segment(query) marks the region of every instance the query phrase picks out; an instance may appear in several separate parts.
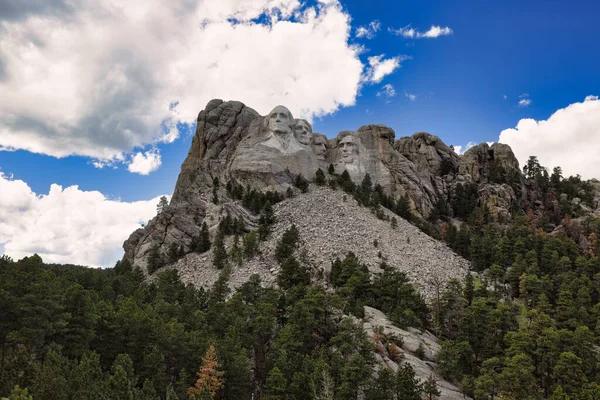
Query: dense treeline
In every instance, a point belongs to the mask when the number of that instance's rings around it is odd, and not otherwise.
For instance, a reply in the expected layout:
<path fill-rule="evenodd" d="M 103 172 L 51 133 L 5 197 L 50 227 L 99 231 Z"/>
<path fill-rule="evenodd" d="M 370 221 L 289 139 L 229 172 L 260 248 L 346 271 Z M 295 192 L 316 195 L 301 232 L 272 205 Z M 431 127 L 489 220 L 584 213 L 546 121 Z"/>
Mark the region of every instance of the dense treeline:
<path fill-rule="evenodd" d="M 600 332 L 600 263 L 595 250 L 582 253 L 574 240 L 566 235 L 553 237 L 538 229 L 527 216 L 521 216 L 503 233 L 496 231 L 492 225 L 485 225 L 483 235 L 472 235 L 468 249 L 475 270 L 482 272 L 476 280 L 470 276 L 464 285 L 454 281 L 443 295 L 439 304 L 434 305 L 434 330 L 447 340 L 439 357 L 440 371 L 444 377 L 460 384 L 464 392 L 478 399 L 508 398 L 521 399 L 600 399 L 600 372 L 598 340 Z"/>
<path fill-rule="evenodd" d="M 419 395 L 423 389 L 409 366 L 374 380 L 371 372 L 374 364 L 372 343 L 367 338 L 360 324 L 343 315 L 346 301 L 370 303 L 361 293 L 352 294 L 351 276 L 360 264 L 353 254 L 336 263 L 336 284 L 342 288 L 341 295 L 327 292 L 320 286 L 311 285 L 308 267 L 294 257 L 297 252 L 297 232 L 292 229 L 279 244 L 278 253 L 282 267 L 278 289 L 263 288 L 256 276 L 234 293 L 229 293 L 226 282 L 231 265 L 226 266 L 212 289 L 206 291 L 181 284 L 175 270 L 159 271 L 152 284 L 144 284 L 142 273 L 124 262 L 107 271 L 74 266 L 46 265 L 37 254 L 15 262 L 4 256 L 0 262 L 0 338 L 2 349 L 0 372 L 0 396 L 41 399 L 180 399 L 186 398 L 247 399 L 355 399 L 359 391 L 370 399 L 384 399 L 387 393 Z M 369 292 L 390 303 L 386 307 L 397 312 L 399 318 L 426 319 L 427 310 L 422 299 L 402 275 L 388 271 L 398 283 L 399 292 L 391 291 L 383 276 L 371 283 Z"/>
<path fill-rule="evenodd" d="M 258 217 L 258 232 L 248 232 L 242 221 L 225 216 L 212 243 L 205 223 L 189 249 L 173 248 L 163 255 L 154 248 L 149 267 L 156 277 L 147 283 L 142 272 L 125 261 L 106 271 L 69 265 L 47 265 L 36 255 L 17 261 L 0 257 L 0 395 L 16 399 L 314 399 L 341 400 L 362 398 L 366 400 L 435 398 L 437 391 L 434 378 L 420 384 L 409 366 L 374 373 L 374 347 L 359 323 L 346 315 L 361 317 L 365 304 L 381 309 L 398 325 L 431 329 L 444 340 L 438 359 L 439 373 L 476 399 L 600 399 L 600 262 L 597 254 L 600 219 L 587 218 L 580 224 L 571 218 L 592 202 L 588 188 L 578 177 L 563 179 L 558 168 L 549 176 L 533 157 L 525 168 L 527 183 L 542 195 L 514 208 L 511 225 L 493 223 L 477 200 L 475 186 L 459 187 L 460 196 L 449 203 L 439 203 L 428 222 L 413 217 L 407 197 L 392 199 L 367 175 L 359 186 L 346 174 L 318 171 L 314 183 L 342 189 L 396 229 L 397 221 L 382 210 L 387 208 L 449 244 L 456 251 L 472 261 L 473 273 L 462 283 L 454 280 L 429 307 L 403 274 L 382 263 L 381 273 L 371 274 L 355 253 L 333 261 L 330 275 L 324 276 L 310 269 L 299 243 L 299 231 L 294 225 L 284 233 L 274 252 L 279 265 L 278 288 L 264 288 L 256 275 L 232 294 L 226 284 L 230 273 L 259 252 L 259 242 L 269 237 L 275 217 L 272 205 L 284 199 L 278 192 L 263 193 L 228 182 L 225 190 Z M 221 275 L 211 289 L 205 290 L 181 283 L 175 270 L 158 270 L 190 251 L 211 252 Z M 516 178 L 500 169 L 492 171 L 495 182 L 516 185 Z M 308 182 L 300 175 L 294 185 L 302 192 L 309 190 Z M 333 291 L 310 283 L 322 278 L 328 281 Z M 467 221 L 460 229 L 450 222 L 451 215 Z M 547 234 L 559 221 L 564 228 L 556 235 Z M 225 250 L 225 237 L 233 236 L 233 246 Z M 582 205 L 572 205 L 578 195 Z"/>
<path fill-rule="evenodd" d="M 506 226 L 505 221 L 494 221 L 484 203 L 480 205 L 476 184 L 458 185 L 450 201 L 438 203 L 427 221 L 420 221 L 409 215 L 408 203 L 402 214 L 397 210 L 403 199 L 396 202 L 390 201 L 376 188 L 372 190 L 368 174 L 361 185 L 356 185 L 346 176 L 332 175 L 328 182 L 332 188 L 340 187 L 355 197 L 359 203 L 372 208 L 377 216 L 377 206 L 382 205 L 401 215 L 432 236 L 445 240 L 452 249 L 472 262 L 473 275 L 469 275 L 464 283 L 452 281 L 438 300 L 432 305 L 431 329 L 445 341 L 438 359 L 440 375 L 456 383 L 465 394 L 480 400 L 500 398 L 519 399 L 600 399 L 600 260 L 598 256 L 598 238 L 600 234 L 600 218 L 586 217 L 579 222 L 573 219 L 596 207 L 589 184 L 576 177 L 563 178 L 560 167 L 554 168 L 552 175 L 532 156 L 524 169 L 526 195 L 511 208 L 513 222 Z M 510 185 L 520 200 L 523 182 L 517 175 L 496 167 L 490 171 L 490 182 Z M 354 286 L 361 283 L 361 269 L 357 268 L 352 277 Z M 462 225 L 450 221 L 451 217 L 462 220 Z M 548 234 L 560 224 L 561 229 L 552 235 Z M 368 293 L 367 284 L 358 293 Z M 440 221 L 439 230 L 432 225 Z M 317 176 L 322 185 L 327 182 Z M 332 270 L 332 281 L 337 281 Z"/>
<path fill-rule="evenodd" d="M 559 166 L 550 174 L 532 156 L 524 169 L 525 183 L 529 190 L 522 204 L 513 210 L 512 223 L 508 226 L 491 222 L 484 207 L 472 202 L 473 195 L 467 191 L 457 204 L 468 224 L 457 230 L 454 223 L 442 223 L 440 234 L 455 251 L 471 260 L 477 279 L 470 275 L 465 283 L 453 282 L 434 307 L 434 330 L 446 340 L 438 359 L 441 375 L 459 385 L 465 393 L 477 399 L 509 398 L 514 399 L 600 399 L 600 264 L 597 241 L 600 230 L 600 219 L 589 216 L 578 222 L 572 218 L 582 214 L 586 207 L 593 207 L 590 187 L 578 177 L 563 178 Z M 558 231 L 548 234 L 558 225 L 562 225 Z"/>

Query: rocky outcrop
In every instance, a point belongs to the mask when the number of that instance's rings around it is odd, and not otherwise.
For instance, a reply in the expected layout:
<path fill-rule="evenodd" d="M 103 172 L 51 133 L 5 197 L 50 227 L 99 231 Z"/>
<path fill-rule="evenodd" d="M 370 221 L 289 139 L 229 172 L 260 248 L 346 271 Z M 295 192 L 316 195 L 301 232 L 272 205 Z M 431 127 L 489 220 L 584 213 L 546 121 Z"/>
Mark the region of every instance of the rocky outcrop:
<path fill-rule="evenodd" d="M 495 143 L 490 146 L 486 142 L 472 147 L 466 151 L 460 159 L 459 170 L 459 174 L 469 176 L 474 182 L 478 182 L 488 181 L 493 174 L 502 171 L 507 175 L 515 172 L 520 175 L 519 163 L 514 154 L 508 145 L 500 143 Z"/>
<path fill-rule="evenodd" d="M 416 376 L 422 383 L 433 376 L 436 381 L 442 399 L 456 400 L 471 399 L 467 396 L 464 396 L 456 386 L 440 377 L 437 371 L 436 357 L 441 348 L 436 337 L 426 330 L 422 332 L 414 328 L 402 329 L 395 326 L 384 313 L 374 308 L 365 306 L 364 310 L 363 329 L 373 342 L 376 350 L 375 357 L 378 363 L 378 368 L 390 368 L 395 371 L 403 364 L 409 364 L 413 367 Z M 390 354 L 389 349 L 392 343 L 397 346 L 396 354 Z M 419 359 L 419 348 L 422 353 Z"/>
<path fill-rule="evenodd" d="M 489 211 L 491 217 L 497 221 L 508 222 L 510 217 L 510 209 L 511 207 L 517 199 L 513 188 L 507 184 L 497 184 L 486 183 L 479 185 L 478 194 L 481 204 L 485 205 Z"/>
<path fill-rule="evenodd" d="M 266 116 L 260 116 L 256 111 L 240 102 L 234 101 L 211 100 L 198 115 L 196 131 L 187 157 L 183 163 L 169 207 L 148 223 L 145 229 L 134 232 L 124 245 L 125 258 L 135 266 L 146 267 L 151 248 L 157 247 L 164 256 L 172 246 L 189 251 L 192 241 L 199 233 L 203 221 L 213 228 L 226 213 L 243 218 L 249 229 L 256 227 L 256 219 L 233 202 L 224 187 L 228 183 L 265 190 L 276 190 L 283 193 L 300 174 L 311 181 L 319 168 L 326 171 L 330 165 L 340 174 L 346 171 L 356 183 L 360 183 L 367 174 L 393 198 L 407 196 L 415 214 L 427 218 L 439 202 L 448 202 L 452 197 L 457 183 L 474 183 L 480 186 L 481 204 L 487 204 L 494 216 L 505 217 L 516 196 L 509 186 L 491 182 L 490 177 L 499 168 L 505 171 L 518 170 L 518 163 L 508 146 L 499 144 L 474 146 L 461 158 L 436 136 L 422 132 L 396 140 L 394 130 L 384 125 L 365 125 L 354 131 L 342 131 L 332 140 L 314 132 L 307 121 L 295 119 L 287 108 L 278 105 Z M 219 205 L 213 204 L 217 198 Z"/>

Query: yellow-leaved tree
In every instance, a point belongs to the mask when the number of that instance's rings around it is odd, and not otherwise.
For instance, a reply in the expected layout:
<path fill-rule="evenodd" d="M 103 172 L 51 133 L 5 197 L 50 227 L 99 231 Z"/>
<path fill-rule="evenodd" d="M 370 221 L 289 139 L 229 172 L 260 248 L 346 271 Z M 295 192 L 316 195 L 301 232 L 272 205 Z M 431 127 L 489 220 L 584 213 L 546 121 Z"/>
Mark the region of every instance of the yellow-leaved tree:
<path fill-rule="evenodd" d="M 192 400 L 204 400 L 213 399 L 218 390 L 223 386 L 223 372 L 218 370 L 218 363 L 216 351 L 213 345 L 211 344 L 204 356 L 202 365 L 197 373 L 198 379 L 193 387 L 188 388 L 188 394 Z"/>

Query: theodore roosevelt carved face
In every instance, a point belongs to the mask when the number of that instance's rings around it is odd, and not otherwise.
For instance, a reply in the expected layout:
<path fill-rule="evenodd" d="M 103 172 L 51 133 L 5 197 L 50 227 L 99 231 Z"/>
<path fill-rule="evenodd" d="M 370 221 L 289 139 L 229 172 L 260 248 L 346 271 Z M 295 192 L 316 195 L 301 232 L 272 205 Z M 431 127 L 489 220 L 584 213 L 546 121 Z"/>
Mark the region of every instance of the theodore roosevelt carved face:
<path fill-rule="evenodd" d="M 312 148 L 318 160 L 324 161 L 326 157 L 326 150 L 327 152 L 326 143 L 326 139 L 325 137 L 320 135 L 321 134 L 314 134 L 313 137 Z"/>

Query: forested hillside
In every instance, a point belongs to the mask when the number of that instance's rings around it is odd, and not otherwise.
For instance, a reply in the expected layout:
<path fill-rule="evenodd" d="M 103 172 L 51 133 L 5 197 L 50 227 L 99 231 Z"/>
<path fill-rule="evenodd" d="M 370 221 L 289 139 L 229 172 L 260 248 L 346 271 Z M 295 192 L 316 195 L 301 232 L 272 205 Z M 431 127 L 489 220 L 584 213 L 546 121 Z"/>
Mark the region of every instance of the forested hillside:
<path fill-rule="evenodd" d="M 333 260 L 330 273 L 318 280 L 303 258 L 298 228 L 293 225 L 282 235 L 275 252 L 279 267 L 276 287 L 264 288 L 256 275 L 232 293 L 227 283 L 230 273 L 260 252 L 260 242 L 270 236 L 274 217 L 269 197 L 249 189 L 239 194 L 240 199 L 258 199 L 247 206 L 259 216 L 258 235 L 231 220 L 223 220 L 213 244 L 204 228 L 191 252 L 212 252 L 220 273 L 216 283 L 208 290 L 181 283 L 176 270 L 156 266 L 155 277 L 149 282 L 142 271 L 123 260 L 107 271 L 69 265 L 48 265 L 37 255 L 14 261 L 4 255 L 0 260 L 0 340 L 2 348 L 0 371 L 0 395 L 15 399 L 358 399 L 406 399 L 437 398 L 436 377 L 420 383 L 407 363 L 396 371 L 376 365 L 375 352 L 380 351 L 364 332 L 361 320 L 364 305 L 381 309 L 397 326 L 427 329 L 444 340 L 437 361 L 437 375 L 457 384 L 465 395 L 479 399 L 599 399 L 600 267 L 597 238 L 600 233 L 600 220 L 583 209 L 591 200 L 589 195 L 574 207 L 573 196 L 586 196 L 587 184 L 576 177 L 564 179 L 556 169 L 551 177 L 534 159 L 526 171 L 524 200 L 512 210 L 509 222 L 491 218 L 486 207 L 466 196 L 435 206 L 437 211 L 426 221 L 412 215 L 406 197 L 395 201 L 369 182 L 368 175 L 360 186 L 343 175 L 317 173 L 316 184 L 341 189 L 395 228 L 398 221 L 382 212 L 385 207 L 416 224 L 431 235 L 446 241 L 449 246 L 472 262 L 472 270 L 463 281 L 452 280 L 426 303 L 405 275 L 382 261 L 379 273 L 372 273 L 361 261 L 361 254 L 348 253 L 343 259 Z M 287 196 L 301 196 L 312 187 L 299 177 L 296 191 L 288 191 Z M 232 235 L 237 246 L 226 250 L 222 240 Z M 172 258 L 181 257 L 174 247 Z M 394 353 L 391 341 L 386 352 Z"/>

